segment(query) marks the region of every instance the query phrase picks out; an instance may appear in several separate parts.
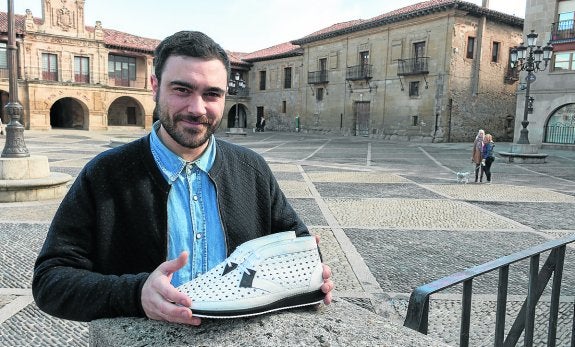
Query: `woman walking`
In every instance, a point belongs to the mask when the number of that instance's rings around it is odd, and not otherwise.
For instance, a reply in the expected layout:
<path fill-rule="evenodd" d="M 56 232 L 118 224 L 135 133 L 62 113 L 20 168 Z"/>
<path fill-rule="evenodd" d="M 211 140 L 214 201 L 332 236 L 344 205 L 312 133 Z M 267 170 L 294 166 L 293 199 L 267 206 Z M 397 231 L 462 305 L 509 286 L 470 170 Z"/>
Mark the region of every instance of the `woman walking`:
<path fill-rule="evenodd" d="M 484 171 L 486 175 L 487 183 L 491 183 L 491 166 L 495 158 L 493 153 L 494 145 L 493 139 L 491 134 L 486 134 L 484 138 L 483 152 L 483 157 L 484 165 L 481 173 L 480 182 L 482 181 Z"/>
<path fill-rule="evenodd" d="M 479 182 L 478 181 L 479 175 L 479 170 L 481 169 L 481 165 L 483 157 L 482 155 L 483 149 L 483 140 L 485 133 L 483 129 L 480 129 L 477 135 L 473 144 L 472 156 L 471 159 L 475 166 L 475 183 Z"/>

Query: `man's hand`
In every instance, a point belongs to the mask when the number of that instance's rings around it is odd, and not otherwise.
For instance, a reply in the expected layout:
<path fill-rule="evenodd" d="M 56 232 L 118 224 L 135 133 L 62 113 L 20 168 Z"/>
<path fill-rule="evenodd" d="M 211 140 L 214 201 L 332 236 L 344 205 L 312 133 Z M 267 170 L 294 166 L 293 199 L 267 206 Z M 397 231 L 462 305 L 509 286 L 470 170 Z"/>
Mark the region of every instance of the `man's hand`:
<path fill-rule="evenodd" d="M 334 288 L 334 284 L 331 280 L 331 276 L 332 274 L 331 270 L 329 266 L 325 264 L 322 264 L 323 268 L 323 276 L 324 282 L 322 286 L 321 285 L 321 290 L 325 293 L 324 302 L 325 305 L 329 305 L 331 303 L 332 297 L 332 293 L 331 293 Z M 315 238 L 318 245 L 320 241 L 320 239 L 319 235 L 315 235 Z"/>
<path fill-rule="evenodd" d="M 191 303 L 191 299 L 185 294 L 180 292 L 170 284 L 172 274 L 184 266 L 188 259 L 188 252 L 182 252 L 178 258 L 173 260 L 162 263 L 157 269 L 152 272 L 144 284 L 141 296 L 142 305 L 147 317 L 151 319 L 194 325 L 201 325 L 201 319 L 197 317 L 193 317 L 190 309 Z"/>

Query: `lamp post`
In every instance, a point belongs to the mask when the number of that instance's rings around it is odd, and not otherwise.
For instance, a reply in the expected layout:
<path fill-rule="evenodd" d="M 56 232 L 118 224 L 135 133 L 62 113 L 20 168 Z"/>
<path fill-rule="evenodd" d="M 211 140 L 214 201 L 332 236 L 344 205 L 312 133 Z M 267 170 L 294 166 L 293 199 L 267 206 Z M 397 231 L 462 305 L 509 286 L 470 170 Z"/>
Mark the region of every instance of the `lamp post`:
<path fill-rule="evenodd" d="M 236 72 L 233 79 L 229 80 L 228 85 L 230 88 L 229 93 L 235 95 L 235 109 L 234 132 L 243 132 L 243 128 L 239 126 L 239 92 L 247 87 L 244 80 L 240 78 L 240 74 Z"/>
<path fill-rule="evenodd" d="M 18 101 L 17 73 L 16 69 L 17 65 L 17 50 L 16 43 L 14 9 L 13 0 L 8 0 L 8 39 L 7 48 L 8 52 L 9 82 L 9 101 L 5 107 L 6 113 L 10 116 L 10 120 L 6 127 L 6 139 L 4 148 L 0 157 L 7 158 L 20 158 L 29 157 L 30 155 L 24 141 L 24 128 L 20 122 L 22 112 L 23 108 Z"/>
<path fill-rule="evenodd" d="M 526 89 L 524 111 L 521 131 L 517 144 L 529 144 L 528 133 L 527 127 L 529 123 L 527 115 L 533 113 L 533 106 L 534 98 L 530 96 L 530 84 L 536 80 L 535 72 L 544 71 L 548 66 L 553 50 L 549 42 L 545 47 L 536 46 L 538 34 L 532 29 L 531 33 L 527 34 L 527 47 L 522 42 L 519 47 L 513 48 L 511 52 L 511 63 L 513 67 L 517 67 L 521 71 L 527 71 L 526 82 Z M 541 62 L 545 64 L 541 68 Z"/>

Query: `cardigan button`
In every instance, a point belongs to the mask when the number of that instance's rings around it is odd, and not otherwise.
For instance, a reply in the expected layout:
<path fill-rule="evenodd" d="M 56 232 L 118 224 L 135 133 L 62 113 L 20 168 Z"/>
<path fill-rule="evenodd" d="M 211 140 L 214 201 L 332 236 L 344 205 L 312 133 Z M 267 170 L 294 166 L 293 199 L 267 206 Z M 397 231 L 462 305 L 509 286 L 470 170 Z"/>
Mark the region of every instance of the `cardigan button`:
<path fill-rule="evenodd" d="M 196 239 L 201 239 L 202 237 L 202 233 L 196 233 Z"/>

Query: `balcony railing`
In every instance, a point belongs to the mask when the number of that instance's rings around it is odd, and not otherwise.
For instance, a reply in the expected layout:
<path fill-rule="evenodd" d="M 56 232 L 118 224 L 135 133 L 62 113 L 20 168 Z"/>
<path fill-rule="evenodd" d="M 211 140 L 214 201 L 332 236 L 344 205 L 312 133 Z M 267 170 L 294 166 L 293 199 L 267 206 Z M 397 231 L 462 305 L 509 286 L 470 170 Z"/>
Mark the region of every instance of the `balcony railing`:
<path fill-rule="evenodd" d="M 574 20 L 563 20 L 565 21 L 560 21 L 552 24 L 551 37 L 551 41 L 575 41 L 575 25 Z"/>
<path fill-rule="evenodd" d="M 448 276 L 416 288 L 411 294 L 404 326 L 411 328 L 424 334 L 428 333 L 429 301 L 430 295 L 458 284 L 463 283 L 460 330 L 460 346 L 468 346 L 470 336 L 472 292 L 472 284 L 474 278 L 495 270 L 499 270 L 499 276 L 494 337 L 494 346 L 515 346 L 524 330 L 524 338 L 525 346 L 533 346 L 535 319 L 535 308 L 550 279 L 553 275 L 548 323 L 547 346 L 556 346 L 557 325 L 558 319 L 560 293 L 566 249 L 566 245 L 575 242 L 575 234 L 565 238 L 551 241 Z M 507 330 L 505 324 L 510 265 L 529 258 L 529 279 L 527 296 L 511 328 Z M 541 253 L 551 251 L 546 261 L 539 272 L 539 262 Z M 571 337 L 571 346 L 575 345 L 575 337 Z M 575 325 L 572 321 L 571 331 L 575 331 Z M 503 338 L 506 330 L 507 338 Z M 573 316 L 573 312 L 568 315 Z"/>
<path fill-rule="evenodd" d="M 229 88 L 228 91 L 228 95 L 235 97 L 248 97 L 249 95 L 250 89 L 249 87 L 245 87 L 243 88 Z"/>
<path fill-rule="evenodd" d="M 372 65 L 366 64 L 362 64 L 364 65 L 359 65 L 347 67 L 346 74 L 346 80 L 367 80 L 372 78 Z"/>
<path fill-rule="evenodd" d="M 117 78 L 106 73 L 92 74 L 77 74 L 71 70 L 59 70 L 56 72 L 50 72 L 48 73 L 39 68 L 33 68 L 27 67 L 23 69 L 24 75 L 24 79 L 33 82 L 60 83 L 85 84 L 98 85 L 104 85 L 116 87 L 123 87 L 141 89 L 149 88 L 148 80 L 144 77 L 135 76 L 137 78 Z M 0 78 L 2 75 L 2 69 L 0 69 Z"/>
<path fill-rule="evenodd" d="M 327 83 L 329 82 L 328 75 L 328 71 L 326 70 L 319 70 L 321 71 L 308 72 L 308 84 L 322 84 Z"/>
<path fill-rule="evenodd" d="M 428 61 L 429 57 L 416 57 L 418 58 L 398 59 L 398 70 L 397 75 L 399 76 L 412 75 L 429 74 L 428 65 Z"/>

